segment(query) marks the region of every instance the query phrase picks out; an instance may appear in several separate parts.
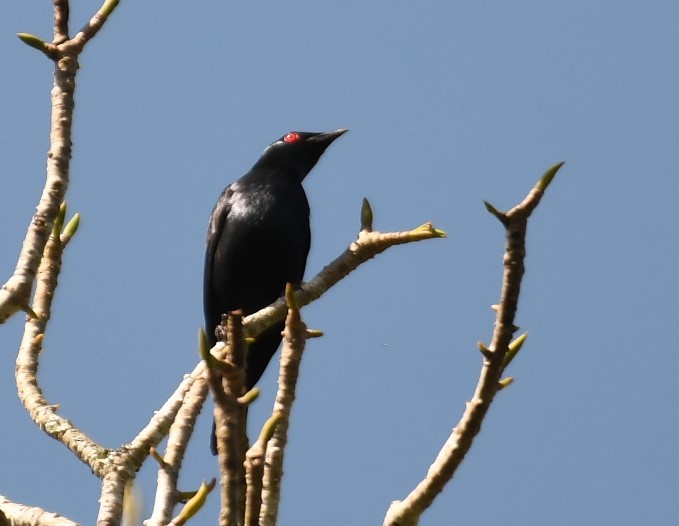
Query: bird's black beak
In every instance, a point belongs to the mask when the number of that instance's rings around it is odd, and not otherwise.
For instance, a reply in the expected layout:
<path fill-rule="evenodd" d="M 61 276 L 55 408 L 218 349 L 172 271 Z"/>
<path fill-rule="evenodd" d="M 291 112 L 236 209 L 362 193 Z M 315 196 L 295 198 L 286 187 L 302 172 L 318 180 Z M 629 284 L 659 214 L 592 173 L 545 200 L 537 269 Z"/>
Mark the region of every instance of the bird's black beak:
<path fill-rule="evenodd" d="M 324 143 L 328 145 L 336 139 L 348 131 L 348 129 L 338 129 L 334 131 L 319 133 L 310 138 L 309 141 Z"/>

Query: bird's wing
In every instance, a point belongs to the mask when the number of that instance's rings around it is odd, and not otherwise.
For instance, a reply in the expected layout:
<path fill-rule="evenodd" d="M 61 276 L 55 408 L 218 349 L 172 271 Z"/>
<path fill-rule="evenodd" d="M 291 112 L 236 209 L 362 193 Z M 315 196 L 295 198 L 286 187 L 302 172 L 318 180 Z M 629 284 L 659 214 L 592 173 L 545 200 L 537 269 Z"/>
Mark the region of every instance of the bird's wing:
<path fill-rule="evenodd" d="M 212 318 L 216 315 L 212 311 L 214 308 L 214 285 L 215 271 L 214 267 L 215 263 L 215 259 L 220 241 L 221 235 L 225 230 L 232 203 L 233 190 L 230 185 L 224 189 L 213 210 L 210 219 L 207 232 L 204 274 L 204 297 L 206 312 L 206 318 Z M 206 329 L 210 342 L 215 337 L 206 325 Z M 214 320 L 209 320 L 211 324 Z"/>
<path fill-rule="evenodd" d="M 219 242 L 220 235 L 224 230 L 231 207 L 233 190 L 230 184 L 223 191 L 213 209 L 209 222 L 206 241 L 206 271 L 213 264 L 216 247 Z"/>

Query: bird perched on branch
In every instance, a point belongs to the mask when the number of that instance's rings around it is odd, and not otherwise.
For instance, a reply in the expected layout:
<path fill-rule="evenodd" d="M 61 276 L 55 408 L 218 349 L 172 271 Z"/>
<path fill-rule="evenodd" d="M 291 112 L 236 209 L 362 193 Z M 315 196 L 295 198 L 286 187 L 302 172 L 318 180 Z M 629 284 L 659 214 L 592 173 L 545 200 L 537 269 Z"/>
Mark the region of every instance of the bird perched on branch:
<path fill-rule="evenodd" d="M 245 316 L 269 305 L 283 294 L 286 283 L 299 284 L 303 277 L 310 245 L 309 207 L 302 183 L 329 145 L 348 130 L 339 129 L 327 133 L 304 132 L 290 132 L 267 147 L 251 170 L 224 190 L 213 209 L 208 228 L 204 273 L 204 305 L 205 327 L 210 346 L 216 343 L 215 329 L 220 323 L 222 315 L 240 308 Z M 260 378 L 280 343 L 284 323 L 280 322 L 261 333 L 249 347 L 246 357 L 245 380 L 246 390 L 252 388 Z M 216 454 L 214 435 L 211 449 Z"/>

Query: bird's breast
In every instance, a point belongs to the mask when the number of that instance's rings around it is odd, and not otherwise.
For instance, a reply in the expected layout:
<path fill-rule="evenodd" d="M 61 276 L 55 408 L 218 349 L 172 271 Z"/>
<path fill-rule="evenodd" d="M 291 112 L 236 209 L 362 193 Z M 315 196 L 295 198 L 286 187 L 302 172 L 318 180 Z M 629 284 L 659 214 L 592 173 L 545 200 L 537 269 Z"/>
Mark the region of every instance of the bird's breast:
<path fill-rule="evenodd" d="M 300 187 L 279 187 L 263 186 L 256 189 L 250 188 L 246 191 L 239 194 L 232 202 L 229 214 L 230 218 L 236 221 L 248 221 L 258 224 L 265 223 L 271 226 L 276 227 L 292 223 L 308 222 L 309 214 L 309 206 L 304 190 Z"/>

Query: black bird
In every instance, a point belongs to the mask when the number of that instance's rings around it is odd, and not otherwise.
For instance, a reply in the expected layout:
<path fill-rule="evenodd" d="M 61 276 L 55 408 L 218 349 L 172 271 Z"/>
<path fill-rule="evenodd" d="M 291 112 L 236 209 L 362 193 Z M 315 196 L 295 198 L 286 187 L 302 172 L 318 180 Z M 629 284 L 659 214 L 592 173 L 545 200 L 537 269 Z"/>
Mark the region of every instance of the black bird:
<path fill-rule="evenodd" d="M 309 205 L 301 183 L 329 145 L 348 130 L 339 129 L 328 133 L 302 132 L 290 132 L 267 147 L 251 170 L 224 190 L 213 209 L 208 228 L 204 273 L 204 312 L 207 337 L 212 347 L 216 342 L 215 330 L 224 314 L 240 308 L 245 315 L 251 314 L 270 304 L 283 294 L 286 283 L 299 284 L 302 279 L 310 246 Z M 246 358 L 245 389 L 251 389 L 260 378 L 280 343 L 284 322 L 274 325 L 259 335 L 249 347 Z M 216 455 L 215 437 L 213 432 L 212 451 Z"/>

